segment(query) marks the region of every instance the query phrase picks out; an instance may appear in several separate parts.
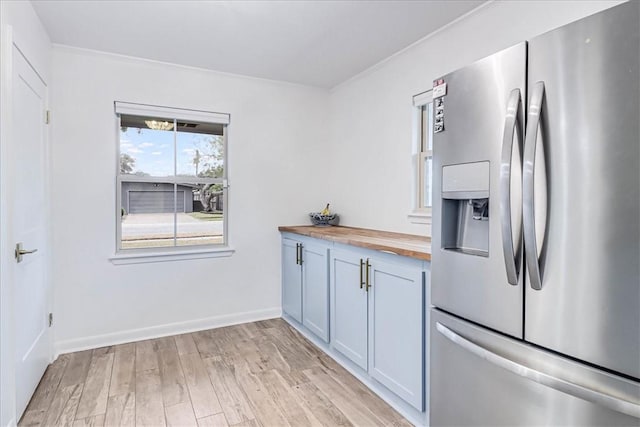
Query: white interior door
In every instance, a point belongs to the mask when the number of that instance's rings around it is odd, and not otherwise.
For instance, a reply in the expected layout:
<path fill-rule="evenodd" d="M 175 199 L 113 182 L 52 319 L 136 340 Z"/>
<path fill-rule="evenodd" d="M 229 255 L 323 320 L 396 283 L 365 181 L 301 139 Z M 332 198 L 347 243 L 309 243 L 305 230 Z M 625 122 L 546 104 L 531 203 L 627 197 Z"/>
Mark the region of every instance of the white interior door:
<path fill-rule="evenodd" d="M 47 260 L 47 193 L 46 133 L 45 116 L 47 87 L 18 49 L 13 46 L 12 106 L 12 122 L 10 144 L 10 183 L 9 222 L 14 244 L 21 243 L 24 250 L 38 250 L 33 253 L 23 255 L 21 262 L 16 258 L 13 271 L 16 366 L 16 416 L 20 418 L 47 366 L 50 358 L 50 343 L 48 317 L 50 296 L 46 272 Z"/>

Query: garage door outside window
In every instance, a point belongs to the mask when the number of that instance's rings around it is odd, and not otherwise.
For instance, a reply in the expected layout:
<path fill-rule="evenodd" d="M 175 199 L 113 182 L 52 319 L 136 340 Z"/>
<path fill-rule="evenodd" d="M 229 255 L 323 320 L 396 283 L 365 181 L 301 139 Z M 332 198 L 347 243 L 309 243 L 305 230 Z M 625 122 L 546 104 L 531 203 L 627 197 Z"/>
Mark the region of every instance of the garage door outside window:
<path fill-rule="evenodd" d="M 177 251 L 186 247 L 227 246 L 227 198 L 228 192 L 226 154 L 227 140 L 226 131 L 230 116 L 225 114 L 116 102 L 115 109 L 117 120 L 118 148 L 117 195 L 117 251 L 130 253 L 157 250 Z"/>
<path fill-rule="evenodd" d="M 184 191 L 178 191 L 174 193 L 173 191 L 128 191 L 127 196 L 129 209 L 128 210 L 130 214 L 161 213 L 173 213 L 174 209 L 179 213 L 185 213 L 185 208 Z"/>

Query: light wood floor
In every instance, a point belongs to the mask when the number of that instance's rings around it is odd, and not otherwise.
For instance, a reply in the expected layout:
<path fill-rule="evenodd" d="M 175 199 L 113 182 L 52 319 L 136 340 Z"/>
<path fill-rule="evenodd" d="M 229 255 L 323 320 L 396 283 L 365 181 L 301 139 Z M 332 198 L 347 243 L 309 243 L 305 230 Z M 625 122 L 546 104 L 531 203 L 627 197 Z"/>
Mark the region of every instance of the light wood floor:
<path fill-rule="evenodd" d="M 305 426 L 309 425 L 350 426 L 410 425 L 403 417 L 370 391 L 360 382 L 281 319 L 270 320 L 61 355 L 47 370 L 19 424 L 23 426 L 51 425 L 226 426 Z"/>

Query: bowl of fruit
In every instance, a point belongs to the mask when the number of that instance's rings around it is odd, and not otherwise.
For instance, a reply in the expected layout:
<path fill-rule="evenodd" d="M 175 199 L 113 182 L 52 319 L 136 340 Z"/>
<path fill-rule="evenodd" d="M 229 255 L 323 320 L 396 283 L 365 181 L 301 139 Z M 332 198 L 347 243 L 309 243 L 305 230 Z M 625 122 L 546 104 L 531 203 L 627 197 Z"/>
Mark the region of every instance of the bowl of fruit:
<path fill-rule="evenodd" d="M 320 227 L 326 227 L 338 224 L 339 219 L 337 214 L 331 212 L 329 208 L 329 203 L 323 210 L 319 212 L 313 212 L 309 213 L 309 216 L 313 225 Z"/>

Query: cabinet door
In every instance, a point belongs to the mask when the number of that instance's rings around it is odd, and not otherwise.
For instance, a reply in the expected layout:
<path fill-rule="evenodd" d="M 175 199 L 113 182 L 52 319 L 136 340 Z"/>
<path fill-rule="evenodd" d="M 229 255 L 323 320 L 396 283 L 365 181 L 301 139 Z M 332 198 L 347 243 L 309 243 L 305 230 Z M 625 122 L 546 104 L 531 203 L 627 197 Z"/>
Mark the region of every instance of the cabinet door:
<path fill-rule="evenodd" d="M 331 303 L 332 323 L 332 347 L 366 371 L 368 364 L 367 356 L 368 346 L 368 312 L 367 293 L 361 285 L 361 258 L 357 253 L 339 250 L 332 250 L 330 271 L 332 291 Z"/>
<path fill-rule="evenodd" d="M 302 322 L 302 275 L 300 266 L 297 262 L 298 255 L 297 252 L 297 246 L 298 242 L 294 240 L 283 238 L 282 241 L 282 307 L 284 312 L 299 322 Z"/>
<path fill-rule="evenodd" d="M 302 299 L 303 297 L 303 325 L 327 343 L 329 339 L 329 291 L 327 246 L 320 244 L 304 243 L 302 252 L 303 290 Z"/>
<path fill-rule="evenodd" d="M 419 410 L 423 411 L 424 369 L 424 294 L 423 275 L 421 266 L 413 266 L 401 263 L 384 262 L 371 259 L 369 298 L 370 333 L 369 370 L 370 375 L 400 397 Z"/>

